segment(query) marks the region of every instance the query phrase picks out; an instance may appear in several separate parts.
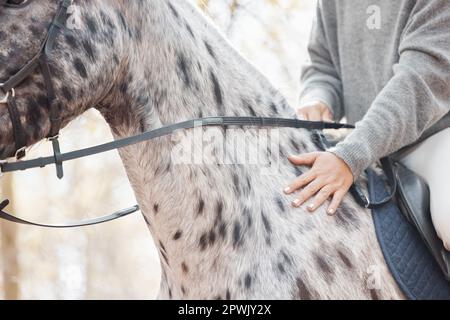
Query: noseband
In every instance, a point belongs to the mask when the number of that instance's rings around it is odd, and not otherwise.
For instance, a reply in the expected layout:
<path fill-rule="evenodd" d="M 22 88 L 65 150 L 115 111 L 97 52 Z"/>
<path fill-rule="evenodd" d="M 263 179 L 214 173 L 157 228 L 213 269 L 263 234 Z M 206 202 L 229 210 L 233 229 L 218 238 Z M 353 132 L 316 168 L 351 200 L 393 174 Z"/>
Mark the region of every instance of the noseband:
<path fill-rule="evenodd" d="M 60 156 L 60 150 L 58 138 L 61 125 L 61 106 L 56 100 L 48 58 L 53 50 L 55 41 L 60 31 L 66 24 L 68 7 L 72 4 L 72 0 L 61 0 L 58 10 L 50 26 L 44 41 L 38 53 L 22 68 L 5 82 L 0 84 L 0 94 L 4 95 L 0 99 L 0 104 L 6 104 L 8 109 L 13 129 L 13 133 L 15 144 L 15 156 L 18 161 L 26 155 L 25 151 L 27 142 L 25 132 L 20 120 L 20 115 L 16 103 L 15 88 L 26 80 L 39 67 L 42 74 L 47 91 L 47 104 L 50 111 L 50 124 L 51 122 L 50 132 L 47 138 L 52 143 L 58 179 L 63 177 L 63 171 L 62 162 L 58 160 Z M 27 0 L 17 4 L 11 4 L 3 1 L 4 6 L 12 8 L 22 8 L 30 4 L 31 0 Z"/>

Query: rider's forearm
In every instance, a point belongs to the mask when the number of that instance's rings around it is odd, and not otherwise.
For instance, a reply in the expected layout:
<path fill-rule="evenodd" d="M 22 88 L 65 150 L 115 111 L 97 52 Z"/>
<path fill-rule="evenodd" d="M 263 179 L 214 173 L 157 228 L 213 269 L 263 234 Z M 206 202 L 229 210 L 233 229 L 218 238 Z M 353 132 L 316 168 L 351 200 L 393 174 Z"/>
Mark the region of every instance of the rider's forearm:
<path fill-rule="evenodd" d="M 359 176 L 363 170 L 378 159 L 388 155 L 418 140 L 424 131 L 431 127 L 450 111 L 450 51 L 447 47 L 445 55 L 429 54 L 434 50 L 430 49 L 427 53 L 414 50 L 406 50 L 402 53 L 399 64 L 394 67 L 394 76 L 388 83 L 375 100 L 363 120 L 357 123 L 357 128 L 342 142 L 330 150 L 345 161 L 351 169 L 355 178 Z M 436 47 L 435 46 L 435 51 L 443 48 Z"/>
<path fill-rule="evenodd" d="M 340 77 L 334 65 L 329 51 L 325 29 L 323 25 L 321 6 L 319 2 L 317 9 L 316 19 L 313 26 L 308 47 L 309 56 L 311 61 L 303 67 L 301 81 L 303 86 L 300 98 L 300 104 L 305 104 L 314 101 L 320 101 L 324 103 L 330 108 L 333 113 L 335 120 L 340 120 L 343 116 L 343 111 L 341 98 L 342 94 L 342 86 Z"/>

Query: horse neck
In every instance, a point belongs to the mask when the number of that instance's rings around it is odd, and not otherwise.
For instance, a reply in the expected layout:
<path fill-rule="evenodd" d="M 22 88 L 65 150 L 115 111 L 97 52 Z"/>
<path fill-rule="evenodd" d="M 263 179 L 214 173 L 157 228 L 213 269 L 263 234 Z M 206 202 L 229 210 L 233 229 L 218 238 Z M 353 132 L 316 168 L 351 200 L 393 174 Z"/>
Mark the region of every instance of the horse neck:
<path fill-rule="evenodd" d="M 146 14 L 148 19 L 133 19 L 142 22 L 142 39 L 130 41 L 127 59 L 129 70 L 118 90 L 126 98 L 119 108 L 112 109 L 114 116 L 106 115 L 113 132 L 118 138 L 185 120 L 209 116 L 286 116 L 291 112 L 284 99 L 261 74 L 239 55 L 210 23 L 192 6 L 184 1 L 150 1 L 146 10 L 141 9 L 140 14 Z M 228 253 L 238 246 L 240 228 L 244 228 L 241 218 L 246 215 L 246 223 L 252 224 L 250 215 L 242 205 L 243 197 L 249 196 L 251 188 L 250 177 L 255 176 L 254 167 L 239 166 L 239 173 L 230 166 L 175 164 L 172 156 L 175 144 L 172 137 L 165 137 L 160 139 L 121 150 L 120 154 L 136 196 L 160 254 L 163 273 L 162 294 L 168 296 L 207 296 L 212 294 L 210 285 L 215 283 L 211 278 L 220 275 L 220 280 L 225 281 L 234 275 L 226 258 Z M 224 297 L 227 289 L 222 289 Z M 122 119 L 118 123 L 113 119 Z M 237 195 L 239 189 L 243 194 Z"/>

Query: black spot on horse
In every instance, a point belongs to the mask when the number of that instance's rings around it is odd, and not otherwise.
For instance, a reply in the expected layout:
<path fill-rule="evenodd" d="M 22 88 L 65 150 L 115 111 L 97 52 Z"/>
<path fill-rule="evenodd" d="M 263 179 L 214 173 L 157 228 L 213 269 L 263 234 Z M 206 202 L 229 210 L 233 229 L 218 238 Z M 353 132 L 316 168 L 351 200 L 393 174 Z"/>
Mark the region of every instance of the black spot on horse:
<path fill-rule="evenodd" d="M 133 37 L 137 42 L 141 42 L 142 40 L 142 30 L 139 28 L 135 28 L 133 33 L 134 37 Z"/>
<path fill-rule="evenodd" d="M 48 100 L 48 96 L 44 94 L 40 94 L 36 99 L 37 102 L 40 108 L 44 108 L 49 111 Z"/>
<path fill-rule="evenodd" d="M 186 22 L 185 25 L 188 32 L 195 41 L 195 36 L 193 31 L 190 25 Z"/>
<path fill-rule="evenodd" d="M 332 267 L 328 261 L 321 255 L 320 254 L 316 254 L 315 256 L 315 260 L 320 270 L 321 270 L 325 277 L 327 281 L 329 281 L 333 279 L 334 275 L 334 271 Z"/>
<path fill-rule="evenodd" d="M 293 171 L 294 175 L 298 177 L 299 176 L 303 175 L 304 172 L 300 169 L 301 168 L 297 166 L 293 166 Z"/>
<path fill-rule="evenodd" d="M 280 252 L 280 253 L 284 261 L 289 265 L 293 265 L 293 261 L 292 257 L 291 257 L 283 251 Z"/>
<path fill-rule="evenodd" d="M 223 104 L 223 101 L 222 90 L 218 80 L 216 76 L 211 69 L 210 73 L 210 77 L 213 85 L 213 91 L 216 102 L 219 108 L 222 108 Z"/>
<path fill-rule="evenodd" d="M 300 153 L 304 150 L 301 150 L 299 143 L 293 138 L 292 137 L 289 141 L 292 147 L 294 152 Z"/>
<path fill-rule="evenodd" d="M 207 233 L 203 233 L 200 237 L 199 240 L 199 244 L 201 251 L 204 251 L 207 247 L 207 240 L 208 236 Z"/>
<path fill-rule="evenodd" d="M 283 201 L 279 196 L 277 199 L 276 197 L 276 201 L 275 199 L 277 205 L 279 209 L 283 212 L 285 211 L 285 207 L 284 206 Z"/>
<path fill-rule="evenodd" d="M 42 114 L 42 110 L 39 105 L 34 98 L 30 97 L 28 98 L 27 99 L 27 103 L 28 111 L 26 115 L 27 115 L 27 120 L 26 122 L 32 125 L 37 128 L 39 128 L 39 125 L 45 116 Z"/>
<path fill-rule="evenodd" d="M 175 241 L 180 239 L 182 235 L 182 232 L 183 231 L 180 230 L 176 231 L 176 232 L 173 237 L 173 241 L 174 239 Z"/>
<path fill-rule="evenodd" d="M 119 91 L 123 94 L 121 95 L 126 95 L 128 91 L 129 86 L 128 83 L 129 82 L 124 81 L 120 84 L 119 89 Z"/>
<path fill-rule="evenodd" d="M 208 237 L 208 241 L 210 246 L 214 245 L 214 244 L 216 240 L 216 234 L 214 230 L 210 230 Z"/>
<path fill-rule="evenodd" d="M 326 143 L 325 138 L 321 132 L 317 131 L 313 131 L 311 134 L 311 139 L 314 144 L 318 150 L 323 151 L 325 151 L 327 147 Z"/>
<path fill-rule="evenodd" d="M 311 292 L 309 288 L 303 280 L 299 278 L 296 279 L 297 290 L 296 294 L 294 298 L 302 300 L 312 300 L 312 296 Z"/>
<path fill-rule="evenodd" d="M 242 245 L 242 232 L 241 225 L 237 220 L 234 224 L 233 233 L 233 247 L 238 247 Z"/>
<path fill-rule="evenodd" d="M 278 114 L 278 110 L 276 104 L 272 102 L 270 105 L 270 109 L 271 107 L 272 113 L 275 114 L 273 115 Z"/>
<path fill-rule="evenodd" d="M 335 218 L 338 224 L 349 230 L 354 230 L 356 226 L 357 227 L 359 226 L 358 213 L 352 208 L 343 202 L 337 210 L 335 216 Z"/>
<path fill-rule="evenodd" d="M 370 289 L 370 295 L 372 300 L 380 300 L 379 296 L 378 295 L 377 290 L 373 289 Z"/>
<path fill-rule="evenodd" d="M 246 289 L 250 289 L 252 282 L 252 278 L 250 274 L 248 272 L 245 276 L 244 280 L 244 284 Z"/>
<path fill-rule="evenodd" d="M 352 269 L 353 267 L 353 265 L 351 261 L 347 255 L 342 251 L 338 249 L 338 254 L 340 258 L 348 269 Z"/>
<path fill-rule="evenodd" d="M 145 132 L 146 130 L 146 119 L 144 118 L 140 118 L 139 120 L 140 132 Z"/>
<path fill-rule="evenodd" d="M 185 275 L 189 273 L 189 269 L 186 263 L 184 262 L 182 262 L 181 267 L 183 274 L 185 274 Z"/>
<path fill-rule="evenodd" d="M 232 176 L 234 188 L 235 193 L 236 193 L 238 196 L 240 192 L 240 188 L 239 177 L 236 173 L 233 173 Z"/>
<path fill-rule="evenodd" d="M 227 231 L 227 226 L 225 222 L 221 222 L 223 223 L 220 223 L 218 230 L 219 232 L 219 236 L 223 239 L 225 239 Z"/>
<path fill-rule="evenodd" d="M 72 34 L 66 33 L 65 36 L 66 43 L 73 49 L 78 49 L 78 41 Z"/>
<path fill-rule="evenodd" d="M 36 101 L 32 98 L 27 98 L 27 104 L 28 110 L 26 114 L 26 123 L 30 125 L 24 126 L 27 135 L 35 141 L 40 140 L 41 136 L 41 122 L 43 122 L 45 118 L 42 109 L 38 108 Z"/>
<path fill-rule="evenodd" d="M 174 17 L 178 19 L 179 17 L 179 15 L 177 11 L 169 1 L 168 5 L 171 11 L 174 16 Z"/>
<path fill-rule="evenodd" d="M 248 110 L 250 114 L 250 116 L 256 117 L 257 115 L 253 107 L 246 99 L 242 98 L 241 100 L 242 102 L 243 108 Z"/>
<path fill-rule="evenodd" d="M 92 62 L 95 62 L 96 60 L 96 55 L 93 48 L 91 42 L 87 40 L 84 40 L 82 43 L 82 45 L 87 56 Z"/>
<path fill-rule="evenodd" d="M 191 80 L 188 68 L 189 68 L 189 64 L 184 55 L 180 54 L 178 57 L 177 65 L 180 72 L 181 79 L 182 79 L 186 87 L 189 88 L 191 85 Z"/>
<path fill-rule="evenodd" d="M 284 266 L 280 261 L 277 265 L 277 267 L 279 271 L 281 274 L 285 274 L 286 271 L 285 270 Z"/>
<path fill-rule="evenodd" d="M 199 62 L 197 62 L 197 68 L 200 72 L 201 74 L 203 71 L 203 67 L 201 63 Z"/>
<path fill-rule="evenodd" d="M 75 58 L 74 62 L 73 64 L 75 68 L 79 74 L 82 78 L 87 78 L 87 72 L 86 68 L 84 64 L 80 58 Z"/>
<path fill-rule="evenodd" d="M 205 203 L 203 199 L 200 199 L 199 202 L 197 209 L 197 213 L 198 215 L 202 215 L 204 210 Z"/>
<path fill-rule="evenodd" d="M 100 16 L 102 24 L 103 27 L 108 30 L 113 30 L 116 28 L 110 16 L 107 14 L 102 10 L 100 12 Z"/>
<path fill-rule="evenodd" d="M 271 225 L 266 216 L 262 211 L 261 215 L 264 227 L 267 233 L 271 233 L 272 232 Z"/>
<path fill-rule="evenodd" d="M 65 100 L 70 103 L 72 100 L 73 102 L 73 95 L 70 89 L 66 86 L 62 86 L 61 89 L 61 93 Z"/>
<path fill-rule="evenodd" d="M 20 32 L 20 26 L 14 23 L 14 24 L 11 25 L 9 30 L 11 34 L 16 34 Z"/>
<path fill-rule="evenodd" d="M 88 28 L 92 35 L 95 35 L 97 33 L 98 29 L 97 23 L 96 22 L 94 18 L 87 16 L 86 19 L 86 24 Z"/>
<path fill-rule="evenodd" d="M 42 36 L 42 30 L 40 30 L 37 26 L 33 25 L 30 25 L 29 28 L 28 28 L 32 35 L 33 36 L 36 38 L 38 38 Z M 0 33 L 0 40 L 2 39 L 1 32 Z"/>
<path fill-rule="evenodd" d="M 216 224 L 221 221 L 222 221 L 223 217 L 223 203 L 222 201 L 218 201 L 216 205 Z"/>
<path fill-rule="evenodd" d="M 253 222 L 252 217 L 248 208 L 245 208 L 243 214 L 245 218 L 246 216 L 247 223 L 247 227 L 249 228 L 251 227 Z"/>
<path fill-rule="evenodd" d="M 159 205 L 158 204 L 154 204 L 153 209 L 154 214 L 156 215 L 158 213 L 159 209 Z"/>
<path fill-rule="evenodd" d="M 116 12 L 120 22 L 124 30 L 128 30 L 128 25 L 126 20 L 122 13 L 122 12 L 117 10 Z"/>
<path fill-rule="evenodd" d="M 215 53 L 211 45 L 206 41 L 204 41 L 205 46 L 210 56 L 215 60 L 217 60 Z"/>

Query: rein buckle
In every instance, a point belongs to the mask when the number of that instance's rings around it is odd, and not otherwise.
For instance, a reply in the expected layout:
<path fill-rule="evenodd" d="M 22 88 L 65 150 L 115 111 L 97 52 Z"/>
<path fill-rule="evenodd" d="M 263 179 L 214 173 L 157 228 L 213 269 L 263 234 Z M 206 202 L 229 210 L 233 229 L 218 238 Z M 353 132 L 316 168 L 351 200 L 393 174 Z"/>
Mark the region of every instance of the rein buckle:
<path fill-rule="evenodd" d="M 17 150 L 15 154 L 15 158 L 18 160 L 20 160 L 26 156 L 26 147 L 23 147 L 18 150 Z"/>
<path fill-rule="evenodd" d="M 0 100 L 0 104 L 7 104 L 8 102 L 9 97 L 12 96 L 10 97 L 15 97 L 15 91 L 12 87 L 12 89 L 5 93 L 3 97 Z M 1 87 L 4 84 L 0 84 L 0 89 Z"/>

